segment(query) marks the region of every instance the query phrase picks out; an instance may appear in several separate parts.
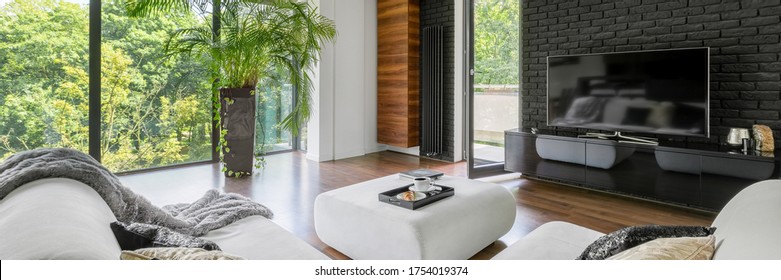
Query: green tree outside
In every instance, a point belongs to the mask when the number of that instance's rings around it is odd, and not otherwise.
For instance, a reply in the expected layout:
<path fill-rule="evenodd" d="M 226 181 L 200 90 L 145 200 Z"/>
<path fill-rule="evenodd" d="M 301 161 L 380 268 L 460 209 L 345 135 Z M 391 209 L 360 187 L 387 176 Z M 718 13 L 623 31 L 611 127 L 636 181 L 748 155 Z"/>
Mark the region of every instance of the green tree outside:
<path fill-rule="evenodd" d="M 103 164 L 115 171 L 121 171 L 210 159 L 211 153 L 208 61 L 197 59 L 166 58 L 161 55 L 167 36 L 178 28 L 195 25 L 201 18 L 194 14 L 170 15 L 149 19 L 130 19 L 125 14 L 121 0 L 103 2 L 101 85 L 102 104 L 101 149 Z M 67 147 L 86 151 L 88 146 L 88 64 L 89 8 L 85 5 L 58 0 L 17 0 L 0 6 L 0 113 L 0 157 L 6 157 L 16 152 L 41 147 Z"/>
<path fill-rule="evenodd" d="M 519 49 L 520 31 L 519 27 L 520 21 L 520 11 L 519 0 L 475 0 L 474 7 L 474 46 L 475 68 L 477 72 L 474 83 L 486 85 L 519 85 L 519 78 L 520 48 Z"/>

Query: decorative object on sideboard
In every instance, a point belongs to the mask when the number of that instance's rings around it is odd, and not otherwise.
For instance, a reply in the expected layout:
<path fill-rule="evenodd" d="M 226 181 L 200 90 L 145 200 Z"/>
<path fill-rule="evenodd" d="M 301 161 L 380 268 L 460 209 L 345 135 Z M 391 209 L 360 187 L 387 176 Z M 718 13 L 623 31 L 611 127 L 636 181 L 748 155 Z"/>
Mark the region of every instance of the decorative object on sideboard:
<path fill-rule="evenodd" d="M 764 152 L 773 152 L 775 149 L 774 145 L 773 132 L 768 126 L 764 125 L 753 125 L 753 135 L 756 142 L 755 146 L 757 150 Z"/>
<path fill-rule="evenodd" d="M 755 143 L 757 142 L 753 139 L 747 138 L 743 138 L 742 141 L 743 147 L 742 145 L 742 150 L 744 153 L 745 154 L 751 152 L 753 152 L 755 148 Z"/>
<path fill-rule="evenodd" d="M 739 146 L 742 145 L 742 139 L 746 138 L 750 138 L 750 135 L 748 129 L 744 128 L 731 128 L 726 141 L 729 145 L 735 146 Z"/>

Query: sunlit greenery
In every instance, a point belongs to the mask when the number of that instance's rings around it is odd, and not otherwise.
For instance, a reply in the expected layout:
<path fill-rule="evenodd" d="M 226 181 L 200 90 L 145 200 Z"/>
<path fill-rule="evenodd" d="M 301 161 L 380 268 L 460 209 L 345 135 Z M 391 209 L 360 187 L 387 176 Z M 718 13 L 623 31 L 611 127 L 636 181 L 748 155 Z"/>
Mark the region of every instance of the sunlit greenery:
<path fill-rule="evenodd" d="M 520 11 L 519 0 L 476 0 L 474 6 L 474 34 L 475 68 L 478 73 L 475 77 L 475 84 L 492 85 L 518 85 L 520 55 L 519 48 L 520 28 Z"/>
<path fill-rule="evenodd" d="M 168 37 L 179 28 L 192 26 L 200 20 L 193 14 L 170 15 L 146 19 L 132 19 L 127 17 L 122 0 L 113 0 L 102 3 L 101 89 L 102 111 L 101 129 L 102 139 L 100 144 L 103 163 L 114 171 L 128 170 L 208 159 L 211 159 L 210 122 L 210 88 L 207 59 L 197 57 L 185 59 L 177 58 L 163 59 L 163 48 Z M 89 8 L 85 5 L 59 0 L 15 0 L 0 7 L 0 111 L 0 157 L 5 157 L 16 152 L 41 147 L 69 147 L 87 152 L 88 146 L 88 68 Z"/>

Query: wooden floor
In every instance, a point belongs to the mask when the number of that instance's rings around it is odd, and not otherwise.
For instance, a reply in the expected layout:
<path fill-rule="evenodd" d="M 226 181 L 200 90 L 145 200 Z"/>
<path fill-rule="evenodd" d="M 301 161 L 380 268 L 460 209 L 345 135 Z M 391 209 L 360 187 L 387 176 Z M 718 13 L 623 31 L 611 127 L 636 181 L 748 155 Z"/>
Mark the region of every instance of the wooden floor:
<path fill-rule="evenodd" d="M 342 160 L 318 163 L 304 159 L 305 155 L 296 152 L 267 156 L 268 165 L 264 170 L 251 177 L 239 179 L 224 178 L 215 163 L 121 176 L 123 182 L 158 205 L 192 201 L 198 198 L 208 189 L 218 189 L 247 196 L 271 208 L 275 214 L 274 221 L 334 259 L 346 259 L 347 257 L 321 242 L 314 231 L 313 214 L 314 199 L 320 193 L 367 180 L 411 169 L 424 168 L 438 170 L 453 176 L 466 176 L 466 164 L 441 162 L 393 152 L 382 152 Z M 504 176 L 505 180 L 496 182 L 511 190 L 517 201 L 517 215 L 515 223 L 510 232 L 474 256 L 473 259 L 488 259 L 542 224 L 551 221 L 567 221 L 604 232 L 610 232 L 625 226 L 648 224 L 687 225 L 710 225 L 715 215 L 670 206 L 551 183 Z"/>

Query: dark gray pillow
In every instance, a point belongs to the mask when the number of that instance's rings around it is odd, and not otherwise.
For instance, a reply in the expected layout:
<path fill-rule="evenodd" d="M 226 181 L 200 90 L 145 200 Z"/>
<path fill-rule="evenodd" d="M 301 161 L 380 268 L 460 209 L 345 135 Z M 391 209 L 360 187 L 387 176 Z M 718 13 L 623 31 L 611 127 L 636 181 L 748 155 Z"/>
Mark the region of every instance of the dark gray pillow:
<path fill-rule="evenodd" d="M 176 232 L 168 228 L 149 224 L 138 223 L 134 223 L 127 225 L 117 221 L 110 224 L 112 230 L 122 250 L 134 250 L 152 247 L 176 247 L 199 248 L 207 250 L 220 250 L 219 246 L 214 242 Z"/>
<path fill-rule="evenodd" d="M 659 238 L 690 237 L 702 237 L 711 235 L 717 229 L 714 227 L 690 226 L 673 226 L 646 225 L 642 226 L 634 226 L 623 228 L 605 235 L 601 237 L 588 246 L 582 254 L 576 259 L 581 260 L 603 260 L 620 252 L 649 241 Z"/>

